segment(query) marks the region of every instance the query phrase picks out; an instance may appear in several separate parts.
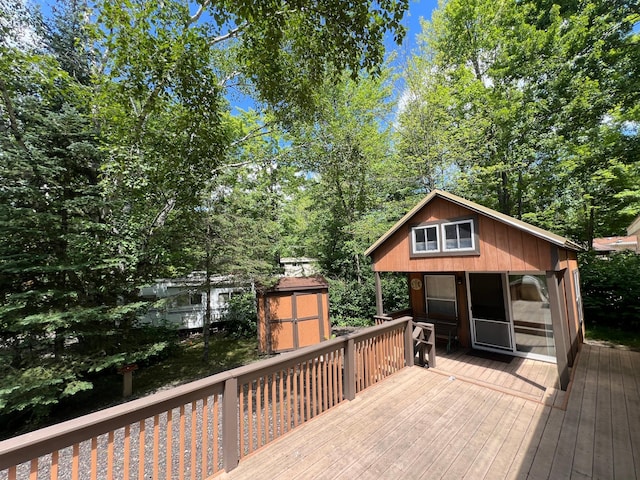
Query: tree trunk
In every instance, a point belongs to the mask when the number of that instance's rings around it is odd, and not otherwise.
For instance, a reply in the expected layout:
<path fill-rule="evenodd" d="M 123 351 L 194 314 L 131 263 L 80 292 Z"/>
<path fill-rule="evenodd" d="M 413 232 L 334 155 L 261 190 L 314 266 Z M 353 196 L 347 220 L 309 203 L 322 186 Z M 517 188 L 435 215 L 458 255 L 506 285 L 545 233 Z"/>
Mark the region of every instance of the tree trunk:
<path fill-rule="evenodd" d="M 589 216 L 587 228 L 588 244 L 588 249 L 591 250 L 593 249 L 593 242 L 595 234 L 595 209 L 591 200 L 588 206 L 588 210 Z"/>

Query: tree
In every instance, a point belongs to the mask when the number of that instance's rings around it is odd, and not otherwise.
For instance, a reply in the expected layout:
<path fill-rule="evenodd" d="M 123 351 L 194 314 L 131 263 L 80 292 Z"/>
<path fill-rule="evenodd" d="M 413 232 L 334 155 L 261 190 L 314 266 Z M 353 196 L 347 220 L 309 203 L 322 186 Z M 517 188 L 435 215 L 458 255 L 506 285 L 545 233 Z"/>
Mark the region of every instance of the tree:
<path fill-rule="evenodd" d="M 562 2 L 528 1 L 522 2 L 477 0 L 473 2 L 449 1 L 434 12 L 432 23 L 425 24 L 422 50 L 409 73 L 410 100 L 400 118 L 401 133 L 408 141 L 400 144 L 403 154 L 418 162 L 412 167 L 414 171 L 447 172 L 448 187 L 486 205 L 552 230 L 575 235 L 589 243 L 592 236 L 617 233 L 638 211 L 637 176 L 637 113 L 634 102 L 637 97 L 637 35 L 631 34 L 631 26 L 638 21 L 638 6 L 633 2 Z M 425 138 L 421 147 L 416 147 L 413 138 Z"/>
<path fill-rule="evenodd" d="M 0 204 L 0 355 L 4 366 L 0 400 L 4 422 L 38 420 L 61 400 L 92 388 L 92 373 L 150 357 L 162 351 L 168 343 L 140 338 L 133 329 L 140 303 L 121 304 L 130 286 L 127 282 L 118 283 L 120 258 L 110 249 L 109 232 L 103 214 L 107 207 L 99 187 L 99 169 L 102 158 L 96 130 L 89 114 L 87 88 L 70 75 L 70 64 L 60 64 L 54 52 L 38 52 L 28 45 L 19 45 L 15 38 L 5 37 L 0 63 L 1 123 Z"/>

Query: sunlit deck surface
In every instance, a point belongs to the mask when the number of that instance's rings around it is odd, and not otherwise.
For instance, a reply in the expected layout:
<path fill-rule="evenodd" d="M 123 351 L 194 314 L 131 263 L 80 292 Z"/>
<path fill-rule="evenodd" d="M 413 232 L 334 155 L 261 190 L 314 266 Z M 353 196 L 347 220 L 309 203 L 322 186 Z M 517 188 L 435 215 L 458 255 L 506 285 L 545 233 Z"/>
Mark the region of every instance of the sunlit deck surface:
<path fill-rule="evenodd" d="M 242 461 L 236 469 L 219 477 L 229 479 L 356 479 L 438 479 L 496 479 L 500 478 L 561 479 L 634 479 L 640 476 L 640 353 L 594 346 L 583 345 L 568 393 L 557 394 L 555 365 L 515 358 L 509 363 L 468 355 L 464 349 L 448 355 L 438 351 L 437 369 L 407 368 L 367 390 L 353 400 L 331 410 Z"/>

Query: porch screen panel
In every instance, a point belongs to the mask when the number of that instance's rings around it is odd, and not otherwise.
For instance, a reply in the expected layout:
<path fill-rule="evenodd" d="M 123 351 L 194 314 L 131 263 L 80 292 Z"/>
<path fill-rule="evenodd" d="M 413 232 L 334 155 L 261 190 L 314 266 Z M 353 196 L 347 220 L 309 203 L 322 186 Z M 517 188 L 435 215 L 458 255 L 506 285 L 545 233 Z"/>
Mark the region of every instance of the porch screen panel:
<path fill-rule="evenodd" d="M 548 291 L 546 285 L 546 278 L 542 275 L 509 275 L 509 284 L 515 336 L 516 348 L 519 352 L 536 354 L 555 358 L 555 348 Z"/>
<path fill-rule="evenodd" d="M 474 319 L 475 333 L 475 340 L 477 344 L 485 345 L 495 348 L 502 348 L 512 350 L 509 328 L 509 324 L 504 322 L 479 319 Z"/>

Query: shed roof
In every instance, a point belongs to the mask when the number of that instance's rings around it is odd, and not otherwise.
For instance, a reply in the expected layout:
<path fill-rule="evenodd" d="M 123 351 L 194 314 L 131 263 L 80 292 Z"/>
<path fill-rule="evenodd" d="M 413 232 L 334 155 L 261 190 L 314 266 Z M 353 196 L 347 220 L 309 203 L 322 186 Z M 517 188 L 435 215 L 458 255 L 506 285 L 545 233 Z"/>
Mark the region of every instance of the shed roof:
<path fill-rule="evenodd" d="M 574 242 L 566 238 L 522 221 L 512 217 L 445 191 L 436 189 L 431 192 L 373 244 L 365 251 L 365 255 L 370 255 L 399 229 L 404 225 L 417 213 L 437 197 L 441 198 L 488 217 L 547 241 L 560 247 L 575 251 L 580 251 L 584 249 L 581 246 Z"/>
<path fill-rule="evenodd" d="M 328 282 L 320 275 L 305 277 L 281 277 L 274 286 L 266 289 L 267 292 L 272 292 L 302 291 L 307 290 L 328 289 Z M 260 290 L 264 289 L 258 288 Z"/>

